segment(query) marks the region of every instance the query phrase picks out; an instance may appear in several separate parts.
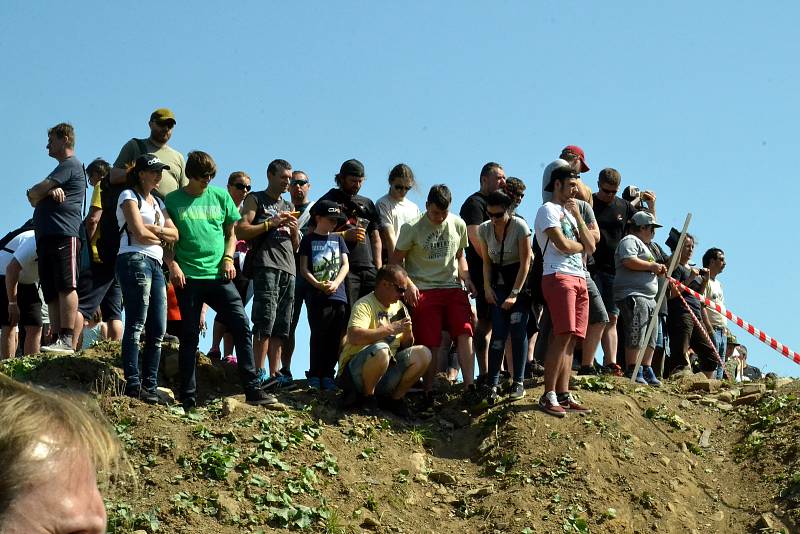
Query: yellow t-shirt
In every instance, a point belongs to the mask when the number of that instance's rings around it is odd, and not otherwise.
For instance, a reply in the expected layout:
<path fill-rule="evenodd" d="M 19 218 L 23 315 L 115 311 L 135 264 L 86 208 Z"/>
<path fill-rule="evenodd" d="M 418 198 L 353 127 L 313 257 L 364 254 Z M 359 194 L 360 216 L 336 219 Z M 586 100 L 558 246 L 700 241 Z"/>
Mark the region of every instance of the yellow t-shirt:
<path fill-rule="evenodd" d="M 90 253 L 92 258 L 92 262 L 97 263 L 101 263 L 101 262 L 97 248 L 97 242 L 100 236 L 99 224 L 92 237 L 90 244 Z M 94 187 L 90 205 L 91 208 L 102 209 L 101 196 L 102 189 L 100 181 Z"/>
<path fill-rule="evenodd" d="M 374 329 L 392 322 L 392 318 L 403 308 L 407 317 L 411 317 L 402 301 L 398 301 L 385 308 L 372 292 L 358 300 L 353 306 L 348 325 L 348 330 L 353 327 L 368 329 Z M 367 345 L 356 346 L 346 343 L 342 351 L 339 361 L 339 373 L 354 355 L 364 349 Z M 395 355 L 403 340 L 403 333 L 380 340 L 389 345 L 391 354 Z"/>

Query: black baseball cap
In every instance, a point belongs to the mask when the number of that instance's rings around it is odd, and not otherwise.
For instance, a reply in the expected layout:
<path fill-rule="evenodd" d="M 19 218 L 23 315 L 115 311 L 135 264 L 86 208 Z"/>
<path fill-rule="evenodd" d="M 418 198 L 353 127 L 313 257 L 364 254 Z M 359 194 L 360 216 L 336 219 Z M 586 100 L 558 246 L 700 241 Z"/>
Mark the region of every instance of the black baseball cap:
<path fill-rule="evenodd" d="M 355 159 L 350 159 L 342 163 L 339 174 L 340 176 L 344 176 L 365 177 L 365 169 L 363 164 L 359 160 Z"/>
<path fill-rule="evenodd" d="M 551 173 L 550 178 L 550 182 L 545 186 L 544 191 L 553 192 L 554 188 L 554 183 L 556 179 L 562 179 L 560 180 L 575 178 L 580 178 L 580 174 L 574 170 L 570 167 L 566 166 L 562 166 L 554 169 Z"/>
<path fill-rule="evenodd" d="M 147 153 L 140 156 L 136 159 L 135 166 L 136 171 L 146 170 L 151 171 L 169 170 L 171 168 L 162 162 L 155 154 Z"/>
<path fill-rule="evenodd" d="M 341 220 L 346 219 L 339 205 L 335 202 L 328 200 L 319 200 L 311 208 L 311 215 L 329 217 L 333 217 Z"/>

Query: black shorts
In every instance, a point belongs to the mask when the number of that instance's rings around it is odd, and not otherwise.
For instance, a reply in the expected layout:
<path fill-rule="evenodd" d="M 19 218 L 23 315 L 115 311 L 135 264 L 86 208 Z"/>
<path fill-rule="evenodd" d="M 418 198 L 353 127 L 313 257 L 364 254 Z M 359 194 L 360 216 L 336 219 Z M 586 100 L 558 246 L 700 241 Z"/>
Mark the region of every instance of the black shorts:
<path fill-rule="evenodd" d="M 18 284 L 17 291 L 17 301 L 20 311 L 20 325 L 25 326 L 42 326 L 42 303 L 39 297 L 38 289 L 35 284 Z M 0 276 L 0 283 L 2 283 L 2 289 L 0 292 L 0 326 L 9 326 L 8 303 L 7 294 L 5 290 L 5 276 Z"/>
<path fill-rule="evenodd" d="M 37 239 L 37 249 L 40 283 L 46 303 L 52 302 L 57 299 L 60 292 L 67 293 L 78 288 L 78 265 L 81 242 L 77 237 L 57 236 L 44 236 Z"/>
<path fill-rule="evenodd" d="M 114 268 L 108 268 L 102 264 L 92 263 L 90 267 L 82 271 L 79 276 L 77 290 L 79 299 L 78 310 L 85 319 L 91 319 L 99 306 L 103 321 L 122 320 L 122 292 L 114 272 Z"/>

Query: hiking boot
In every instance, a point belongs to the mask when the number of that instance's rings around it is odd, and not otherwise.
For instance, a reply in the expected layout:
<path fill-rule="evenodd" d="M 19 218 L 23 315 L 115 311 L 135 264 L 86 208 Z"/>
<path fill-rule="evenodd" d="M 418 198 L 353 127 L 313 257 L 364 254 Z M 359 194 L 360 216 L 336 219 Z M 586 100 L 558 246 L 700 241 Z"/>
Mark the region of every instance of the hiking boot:
<path fill-rule="evenodd" d="M 247 404 L 252 405 L 265 405 L 274 404 L 278 402 L 277 398 L 273 395 L 268 393 L 261 389 L 256 389 L 246 393 L 245 398 Z"/>
<path fill-rule="evenodd" d="M 638 371 L 636 375 L 635 382 L 638 384 L 646 385 L 649 383 L 644 379 L 643 372 L 643 366 L 640 366 Z M 626 370 L 626 376 L 630 378 L 633 374 L 634 366 L 629 366 Z"/>
<path fill-rule="evenodd" d="M 74 354 L 74 350 L 71 345 L 66 342 L 61 338 L 58 338 L 55 342 L 48 345 L 42 346 L 40 350 L 44 353 L 61 354 Z"/>
<path fill-rule="evenodd" d="M 153 405 L 161 403 L 161 397 L 157 394 L 156 390 L 147 390 L 142 388 L 139 393 L 139 399 L 148 404 L 153 404 Z"/>
<path fill-rule="evenodd" d="M 334 380 L 330 377 L 323 377 L 321 380 L 321 386 L 322 390 L 327 391 L 335 391 L 338 389 Z"/>
<path fill-rule="evenodd" d="M 525 395 L 525 391 L 524 386 L 522 382 L 514 382 L 511 387 L 509 395 L 509 401 L 516 401 L 522 399 Z"/>
<path fill-rule="evenodd" d="M 642 374 L 645 381 L 650 385 L 654 387 L 660 387 L 661 383 L 656 376 L 654 371 L 651 366 L 642 366 L 641 371 L 642 369 Z"/>
<path fill-rule="evenodd" d="M 124 395 L 132 398 L 136 398 L 136 399 L 140 398 L 140 385 L 126 385 L 124 392 Z"/>
<path fill-rule="evenodd" d="M 545 413 L 557 417 L 564 417 L 566 414 L 566 410 L 559 403 L 555 391 L 551 391 L 544 394 L 539 401 L 539 408 Z"/>
<path fill-rule="evenodd" d="M 577 374 L 580 376 L 592 375 L 596 375 L 598 374 L 597 370 L 593 365 L 585 366 L 582 365 L 578 370 Z"/>
<path fill-rule="evenodd" d="M 559 394 L 556 397 L 561 407 L 568 412 L 583 414 L 592 414 L 592 409 L 584 406 L 577 402 L 569 391 L 565 393 Z"/>
<path fill-rule="evenodd" d="M 607 374 L 615 376 L 623 376 L 623 372 L 621 367 L 615 363 L 611 363 L 604 365 L 601 369 L 601 374 Z"/>
<path fill-rule="evenodd" d="M 321 382 L 320 378 L 315 376 L 312 376 L 307 378 L 307 384 L 309 389 L 314 390 L 319 390 L 321 387 Z"/>
<path fill-rule="evenodd" d="M 412 417 L 412 414 L 404 398 L 396 399 L 389 397 L 378 398 L 378 405 L 381 409 L 389 412 L 401 418 L 408 419 Z"/>

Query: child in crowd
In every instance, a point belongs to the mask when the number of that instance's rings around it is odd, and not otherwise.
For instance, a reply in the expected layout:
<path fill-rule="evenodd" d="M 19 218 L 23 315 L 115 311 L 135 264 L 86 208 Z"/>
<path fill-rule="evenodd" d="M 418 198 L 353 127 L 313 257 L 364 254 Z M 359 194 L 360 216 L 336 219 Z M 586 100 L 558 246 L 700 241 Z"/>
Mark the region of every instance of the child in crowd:
<path fill-rule="evenodd" d="M 309 284 L 311 288 L 307 295 L 308 318 L 311 332 L 310 341 L 310 368 L 307 374 L 309 389 L 335 390 L 334 373 L 339 354 L 340 342 L 345 332 L 348 318 L 347 297 L 343 283 L 349 270 L 348 256 L 349 252 L 344 240 L 339 234 L 330 234 L 334 229 L 343 222 L 344 217 L 338 205 L 332 201 L 320 200 L 312 208 L 311 214 L 315 221 L 314 230 L 303 238 L 300 244 L 298 265 L 300 274 Z"/>
<path fill-rule="evenodd" d="M 99 307 L 94 313 L 91 319 L 86 321 L 82 335 L 81 349 L 86 349 L 91 347 L 97 342 L 107 338 L 107 324 L 103 321 Z"/>

